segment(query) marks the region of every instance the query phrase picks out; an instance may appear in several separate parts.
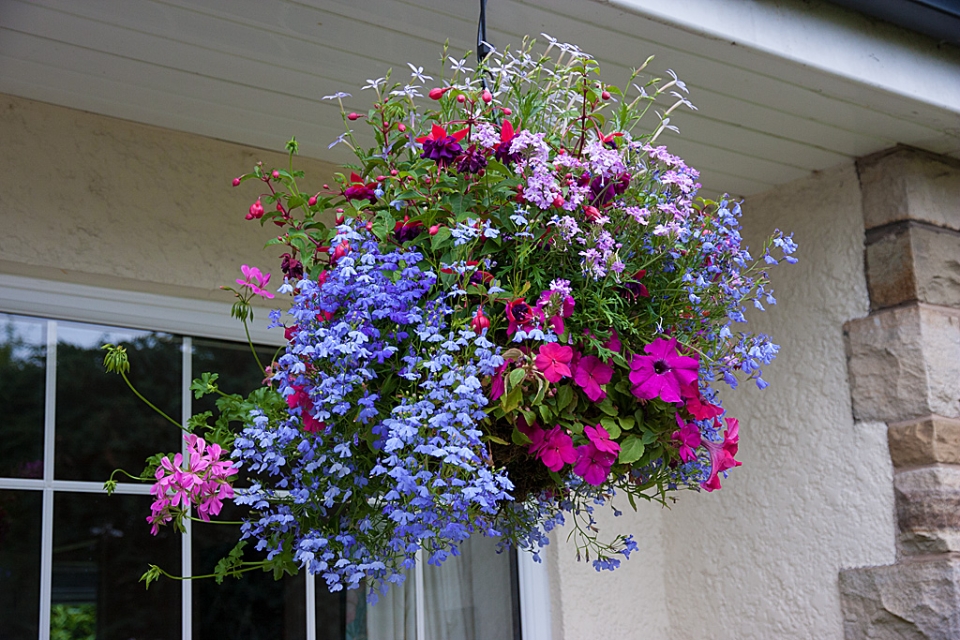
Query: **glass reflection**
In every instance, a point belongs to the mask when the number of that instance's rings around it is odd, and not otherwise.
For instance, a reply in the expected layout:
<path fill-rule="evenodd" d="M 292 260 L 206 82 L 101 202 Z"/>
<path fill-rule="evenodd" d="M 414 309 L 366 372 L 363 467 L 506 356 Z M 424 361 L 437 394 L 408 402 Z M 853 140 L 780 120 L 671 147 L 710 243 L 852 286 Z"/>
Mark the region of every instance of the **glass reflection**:
<path fill-rule="evenodd" d="M 39 630 L 39 587 L 42 496 L 40 492 L 0 490 L 0 637 L 4 640 L 36 640 Z"/>
<path fill-rule="evenodd" d="M 58 324 L 55 478 L 104 482 L 115 468 L 122 468 L 136 476 L 143 470 L 146 458 L 159 452 L 176 452 L 180 450 L 180 431 L 148 407 L 128 388 L 119 375 L 104 372 L 101 346 L 105 343 L 124 344 L 132 367 L 128 376 L 138 391 L 173 419 L 179 421 L 181 412 L 182 362 L 181 338 L 165 334 L 66 323 Z"/>
<path fill-rule="evenodd" d="M 51 628 L 51 638 L 96 638 L 126 640 L 168 640 L 180 637 L 180 614 L 181 588 L 179 582 L 162 578 L 147 589 L 138 581 L 151 562 L 175 574 L 179 573 L 181 538 L 167 527 L 157 536 L 151 536 L 145 519 L 151 500 L 149 496 L 58 493 L 54 500 L 54 523 Z"/>
<path fill-rule="evenodd" d="M 46 321 L 5 314 L 0 314 L 0 435 L 4 445 L 0 448 L 0 476 L 26 478 L 43 478 L 43 444 L 46 338 Z"/>

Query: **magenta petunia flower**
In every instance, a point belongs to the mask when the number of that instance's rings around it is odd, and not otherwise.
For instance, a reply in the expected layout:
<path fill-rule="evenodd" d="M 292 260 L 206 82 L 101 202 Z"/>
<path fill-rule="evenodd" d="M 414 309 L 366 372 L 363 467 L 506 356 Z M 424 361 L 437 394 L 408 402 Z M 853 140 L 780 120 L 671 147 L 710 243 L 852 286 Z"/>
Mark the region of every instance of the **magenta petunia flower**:
<path fill-rule="evenodd" d="M 679 355 L 677 351 L 677 342 L 675 338 L 666 339 L 658 338 L 651 343 L 645 346 L 644 350 L 649 356 L 634 355 L 631 364 L 630 382 L 634 385 L 632 392 L 638 399 L 651 399 L 659 397 L 666 402 L 681 402 L 681 386 L 693 384 L 697 381 L 699 364 L 697 358 Z"/>
<path fill-rule="evenodd" d="M 608 349 L 615 352 L 619 352 L 622 348 L 622 344 L 619 337 L 618 332 L 614 329 L 610 329 L 610 336 L 603 346 Z"/>
<path fill-rule="evenodd" d="M 255 295 L 259 295 L 265 298 L 270 299 L 274 298 L 273 294 L 265 289 L 269 282 L 270 278 L 270 273 L 264 274 L 257 268 L 242 264 L 241 269 L 245 279 L 237 279 L 236 282 L 243 288 L 249 288 Z"/>
<path fill-rule="evenodd" d="M 558 382 L 565 377 L 570 377 L 572 373 L 569 365 L 573 356 L 573 349 L 568 346 L 563 346 L 556 343 L 548 343 L 541 346 L 534 362 L 535 366 L 542 372 L 547 380 L 554 383 Z"/>
<path fill-rule="evenodd" d="M 575 383 L 582 388 L 589 399 L 594 402 L 602 401 L 606 396 L 605 391 L 600 387 L 610 382 L 614 370 L 595 356 L 587 356 L 579 359 L 574 376 Z"/>
<path fill-rule="evenodd" d="M 678 413 L 676 416 L 676 420 L 680 429 L 672 433 L 672 439 L 678 441 L 679 454 L 683 462 L 689 462 L 698 458 L 695 451 L 701 444 L 701 435 L 698 427 L 693 423 L 685 423 Z"/>
<path fill-rule="evenodd" d="M 609 474 L 611 468 L 616 459 L 616 454 L 600 451 L 594 443 L 590 443 L 577 447 L 577 461 L 574 467 L 574 473 L 580 476 L 588 483 L 594 486 L 599 486 L 605 481 Z"/>
<path fill-rule="evenodd" d="M 557 472 L 561 470 L 565 464 L 572 463 L 577 460 L 577 453 L 573 445 L 572 438 L 559 425 L 544 434 L 540 443 L 535 451 L 538 456 L 545 466 L 552 471 Z"/>
<path fill-rule="evenodd" d="M 739 423 L 737 418 L 726 418 L 727 428 L 724 434 L 724 439 L 722 443 L 703 440 L 702 443 L 710 455 L 711 465 L 710 474 L 707 480 L 700 484 L 702 488 L 709 492 L 721 488 L 719 474 L 724 471 L 742 465 L 740 461 L 734 460 L 738 451 L 739 431 Z"/>

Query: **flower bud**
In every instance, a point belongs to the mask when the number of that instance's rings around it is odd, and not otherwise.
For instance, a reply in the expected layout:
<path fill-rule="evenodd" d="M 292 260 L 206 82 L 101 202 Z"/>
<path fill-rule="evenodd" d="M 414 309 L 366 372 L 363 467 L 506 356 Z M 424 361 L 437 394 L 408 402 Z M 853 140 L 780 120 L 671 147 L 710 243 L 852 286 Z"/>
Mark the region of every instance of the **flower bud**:
<path fill-rule="evenodd" d="M 367 221 L 365 225 L 365 228 L 367 232 L 372 231 L 373 226 L 373 222 L 371 221 Z"/>
<path fill-rule="evenodd" d="M 308 205 L 312 207 L 316 205 L 317 201 L 317 197 L 315 196 L 311 196 L 308 200 Z"/>
<path fill-rule="evenodd" d="M 361 117 L 361 115 L 355 112 L 352 112 L 347 115 L 347 119 L 351 121 L 355 121 Z"/>
<path fill-rule="evenodd" d="M 591 205 L 584 208 L 586 219 L 591 222 L 595 222 L 600 217 L 600 213 L 598 209 Z"/>
<path fill-rule="evenodd" d="M 250 219 L 257 219 L 261 218 L 264 214 L 264 209 L 261 203 L 260 198 L 254 203 L 252 204 L 249 210 Z"/>
<path fill-rule="evenodd" d="M 612 97 L 609 91 L 604 90 L 601 95 L 602 100 L 608 100 Z"/>
<path fill-rule="evenodd" d="M 482 305 L 472 319 L 471 326 L 476 334 L 481 334 L 483 330 L 489 328 L 490 322 L 483 312 Z"/>
<path fill-rule="evenodd" d="M 448 91 L 450 87 L 444 88 L 436 87 L 432 89 L 428 92 L 429 99 L 438 100 Z"/>
<path fill-rule="evenodd" d="M 406 131 L 406 125 L 403 123 L 398 123 L 397 127 L 398 131 L 402 133 Z"/>
<path fill-rule="evenodd" d="M 554 199 L 552 203 L 554 207 L 562 207 L 564 203 L 564 200 L 562 196 L 558 195 L 554 198 Z"/>
<path fill-rule="evenodd" d="M 271 177 L 274 179 L 278 179 L 280 178 L 280 174 L 278 170 L 273 170 L 271 174 Z"/>
<path fill-rule="evenodd" d="M 457 102 L 463 104 L 466 100 L 466 96 L 463 94 L 458 94 L 456 97 Z"/>
<path fill-rule="evenodd" d="M 396 169 L 391 169 L 390 174 L 390 175 L 394 177 L 398 175 L 399 171 Z"/>
<path fill-rule="evenodd" d="M 485 89 L 482 93 L 481 97 L 484 102 L 488 104 L 493 100 L 493 97 L 489 90 Z"/>
<path fill-rule="evenodd" d="M 240 185 L 241 184 L 241 180 L 239 177 L 233 179 L 232 184 L 235 187 Z"/>
<path fill-rule="evenodd" d="M 510 116 L 512 115 L 512 111 L 510 108 L 504 107 L 503 106 L 502 111 L 505 116 Z"/>
<path fill-rule="evenodd" d="M 430 227 L 428 232 L 430 236 L 435 236 L 439 232 L 440 226 L 441 225 L 434 225 Z"/>

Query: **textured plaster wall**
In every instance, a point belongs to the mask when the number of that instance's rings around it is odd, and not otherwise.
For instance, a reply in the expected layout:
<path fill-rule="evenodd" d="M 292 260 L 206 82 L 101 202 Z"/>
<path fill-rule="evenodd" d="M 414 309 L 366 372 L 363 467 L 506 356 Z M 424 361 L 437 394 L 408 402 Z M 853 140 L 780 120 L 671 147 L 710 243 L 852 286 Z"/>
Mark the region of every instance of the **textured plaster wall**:
<path fill-rule="evenodd" d="M 261 249 L 272 232 L 242 218 L 262 186 L 251 181 L 233 189 L 231 179 L 250 170 L 259 159 L 269 166 L 287 166 L 286 156 L 192 135 L 151 127 L 0 94 L 0 272 L 164 294 L 229 301 L 229 295 L 217 289 L 239 277 L 239 265 L 246 262 L 277 272 L 275 260 Z M 319 161 L 300 159 L 297 164 L 313 179 L 307 182 L 316 188 L 331 177 L 335 168 Z M 285 139 L 277 139 L 277 149 L 282 149 Z"/>
<path fill-rule="evenodd" d="M 751 384 L 736 395 L 726 393 L 725 405 L 741 422 L 740 467 L 716 494 L 684 494 L 675 507 L 663 516 L 662 530 L 666 553 L 665 579 L 672 639 L 705 638 L 752 640 L 817 638 L 840 640 L 843 636 L 837 575 L 840 568 L 891 563 L 896 553 L 891 464 L 886 442 L 886 426 L 880 423 L 855 423 L 852 416 L 842 333 L 844 321 L 868 314 L 868 303 L 863 264 L 863 225 L 858 177 L 852 164 L 783 187 L 745 202 L 744 228 L 751 247 L 759 247 L 761 237 L 776 228 L 795 231 L 801 263 L 772 270 L 779 303 L 767 312 L 751 314 L 752 330 L 772 333 L 781 345 L 779 358 L 764 376 L 772 385 L 762 392 Z"/>

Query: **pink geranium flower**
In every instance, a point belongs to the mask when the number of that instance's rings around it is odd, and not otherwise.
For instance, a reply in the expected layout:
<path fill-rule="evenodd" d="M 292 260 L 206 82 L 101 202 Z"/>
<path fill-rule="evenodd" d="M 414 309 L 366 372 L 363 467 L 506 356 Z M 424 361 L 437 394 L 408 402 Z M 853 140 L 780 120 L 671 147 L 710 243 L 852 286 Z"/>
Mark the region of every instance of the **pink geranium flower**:
<path fill-rule="evenodd" d="M 573 356 L 573 351 L 571 347 L 559 345 L 558 343 L 548 343 L 539 347 L 539 352 L 534 362 L 535 366 L 542 372 L 547 380 L 554 383 L 558 382 L 565 377 L 570 377 L 572 373 L 569 365 Z"/>
<path fill-rule="evenodd" d="M 578 361 L 574 378 L 575 383 L 582 388 L 589 399 L 594 402 L 602 401 L 606 396 L 605 391 L 600 387 L 610 382 L 614 370 L 595 356 L 585 356 Z"/>
<path fill-rule="evenodd" d="M 536 450 L 536 454 L 548 469 L 555 472 L 560 471 L 565 464 L 572 463 L 577 460 L 577 453 L 573 445 L 572 438 L 559 425 L 544 434 L 542 440 Z"/>
<path fill-rule="evenodd" d="M 241 269 L 245 279 L 237 279 L 235 282 L 243 288 L 249 288 L 255 295 L 259 295 L 265 298 L 270 299 L 274 298 L 273 294 L 265 289 L 270 279 L 270 273 L 264 274 L 257 268 L 242 264 Z"/>
<path fill-rule="evenodd" d="M 639 399 L 651 399 L 659 397 L 666 402 L 681 402 L 681 386 L 696 383 L 699 365 L 697 358 L 678 355 L 676 338 L 665 339 L 659 338 L 643 348 L 649 356 L 634 355 L 631 364 L 630 382 L 634 385 L 632 392 Z"/>
<path fill-rule="evenodd" d="M 707 480 L 700 485 L 708 492 L 721 488 L 719 474 L 731 468 L 741 466 L 741 462 L 734 459 L 738 451 L 739 431 L 739 424 L 737 418 L 726 418 L 727 428 L 725 432 L 723 442 L 719 443 L 703 440 L 702 444 L 710 453 L 711 467 L 710 474 Z"/>

